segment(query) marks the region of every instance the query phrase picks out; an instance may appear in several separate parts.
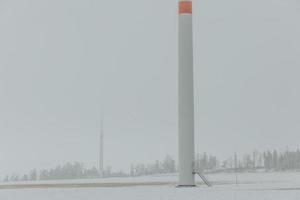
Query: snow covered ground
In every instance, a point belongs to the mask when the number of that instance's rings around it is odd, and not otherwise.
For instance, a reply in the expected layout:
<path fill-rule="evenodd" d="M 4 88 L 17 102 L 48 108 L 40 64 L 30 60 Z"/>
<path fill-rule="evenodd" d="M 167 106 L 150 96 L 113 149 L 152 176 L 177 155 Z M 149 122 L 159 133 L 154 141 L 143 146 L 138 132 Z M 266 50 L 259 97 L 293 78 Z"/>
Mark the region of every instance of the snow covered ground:
<path fill-rule="evenodd" d="M 202 185 L 196 188 L 174 188 L 177 178 L 175 175 L 163 176 L 154 176 L 133 178 L 115 179 L 111 179 L 88 181 L 83 180 L 77 181 L 61 181 L 57 183 L 94 183 L 98 182 L 103 183 L 132 183 L 142 183 L 153 182 L 168 183 L 163 185 L 151 186 L 118 187 L 106 188 L 97 187 L 93 188 L 72 188 L 30 189 L 4 189 L 0 190 L 0 199 L 3 200 L 98 200 L 100 199 L 107 200 L 177 200 L 181 199 L 188 200 L 275 200 L 300 200 L 300 173 L 291 172 L 287 173 L 254 173 L 238 174 L 238 180 L 239 184 L 236 187 L 235 180 L 236 178 L 235 174 L 216 174 L 208 175 L 208 178 L 215 184 L 211 189 Z M 54 183 L 58 182 L 42 182 L 41 184 Z"/>

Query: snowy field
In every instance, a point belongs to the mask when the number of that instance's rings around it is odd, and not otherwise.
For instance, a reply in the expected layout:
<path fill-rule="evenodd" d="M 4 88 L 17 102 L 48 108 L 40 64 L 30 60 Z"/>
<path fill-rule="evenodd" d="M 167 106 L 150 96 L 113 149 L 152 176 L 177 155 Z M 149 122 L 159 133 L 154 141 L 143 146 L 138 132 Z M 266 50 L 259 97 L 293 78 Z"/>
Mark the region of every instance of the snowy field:
<path fill-rule="evenodd" d="M 156 176 L 133 178 L 115 179 L 111 179 L 88 181 L 83 180 L 77 181 L 43 182 L 39 182 L 39 184 L 57 184 L 55 183 L 66 184 L 79 183 L 83 184 L 88 183 L 123 183 L 123 187 L 90 187 L 84 188 L 80 187 L 70 188 L 58 188 L 14 189 L 0 189 L 0 199 L 3 200 L 97 200 L 101 199 L 106 200 L 177 200 L 181 199 L 188 200 L 300 200 L 300 173 L 291 172 L 289 173 L 250 173 L 238 175 L 238 185 L 235 184 L 236 176 L 233 174 L 214 174 L 206 176 L 215 185 L 211 188 L 201 185 L 195 188 L 174 188 L 177 178 L 175 175 L 163 176 Z M 143 186 L 127 186 L 126 183 L 158 183 L 154 186 L 149 185 Z M 22 185 L 26 184 L 29 185 L 34 183 L 17 183 Z M 13 185 L 15 183 L 8 183 Z"/>

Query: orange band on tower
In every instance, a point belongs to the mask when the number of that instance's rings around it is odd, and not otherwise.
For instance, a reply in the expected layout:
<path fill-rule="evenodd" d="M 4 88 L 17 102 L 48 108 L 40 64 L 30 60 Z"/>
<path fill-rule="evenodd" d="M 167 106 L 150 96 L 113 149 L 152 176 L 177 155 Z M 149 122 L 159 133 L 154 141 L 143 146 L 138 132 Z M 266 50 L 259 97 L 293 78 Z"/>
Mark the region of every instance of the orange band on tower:
<path fill-rule="evenodd" d="M 192 2 L 190 1 L 183 1 L 179 2 L 179 14 L 192 14 Z"/>

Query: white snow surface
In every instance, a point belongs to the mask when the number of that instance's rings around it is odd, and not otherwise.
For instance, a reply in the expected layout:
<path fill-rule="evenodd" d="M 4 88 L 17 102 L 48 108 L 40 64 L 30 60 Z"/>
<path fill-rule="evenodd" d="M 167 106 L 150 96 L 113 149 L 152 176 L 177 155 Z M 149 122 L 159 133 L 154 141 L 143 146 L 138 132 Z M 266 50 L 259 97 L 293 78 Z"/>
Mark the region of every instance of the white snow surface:
<path fill-rule="evenodd" d="M 285 173 L 252 173 L 238 174 L 238 185 L 235 184 L 236 177 L 235 174 L 213 174 L 207 175 L 208 179 L 214 183 L 213 187 L 209 188 L 201 184 L 199 187 L 191 188 L 177 188 L 171 184 L 160 186 L 143 186 L 112 188 L 90 188 L 38 189 L 6 189 L 0 190 L 0 200 L 102 200 L 178 200 L 252 200 L 300 200 L 300 173 L 294 172 L 289 172 Z M 150 182 L 177 182 L 177 175 L 162 176 L 153 176 L 133 178 L 119 178 L 99 180 L 82 180 L 37 182 L 40 183 L 88 183 L 103 182 L 107 183 Z"/>

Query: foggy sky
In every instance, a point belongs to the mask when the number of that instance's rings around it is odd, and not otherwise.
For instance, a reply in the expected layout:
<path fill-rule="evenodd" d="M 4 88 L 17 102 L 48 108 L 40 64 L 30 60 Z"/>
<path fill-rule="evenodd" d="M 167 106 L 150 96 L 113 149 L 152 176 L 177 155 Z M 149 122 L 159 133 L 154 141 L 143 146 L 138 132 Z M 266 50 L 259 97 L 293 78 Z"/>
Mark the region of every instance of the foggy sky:
<path fill-rule="evenodd" d="M 105 166 L 127 170 L 130 163 L 151 162 L 168 154 L 177 159 L 177 0 L 132 0 L 120 1 L 84 0 L 0 0 L 0 173 L 25 172 L 32 168 L 49 168 L 68 161 L 82 161 L 90 165 L 97 165 L 101 109 L 104 113 L 105 149 Z M 300 3 L 296 0 L 253 0 L 249 1 L 233 0 L 194 0 L 195 76 L 195 121 L 196 152 L 209 152 L 226 159 L 236 151 L 243 152 L 254 150 L 298 148 L 300 139 L 300 93 L 300 56 L 300 11 Z"/>

